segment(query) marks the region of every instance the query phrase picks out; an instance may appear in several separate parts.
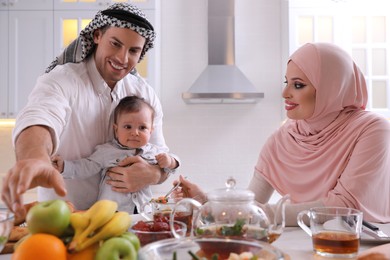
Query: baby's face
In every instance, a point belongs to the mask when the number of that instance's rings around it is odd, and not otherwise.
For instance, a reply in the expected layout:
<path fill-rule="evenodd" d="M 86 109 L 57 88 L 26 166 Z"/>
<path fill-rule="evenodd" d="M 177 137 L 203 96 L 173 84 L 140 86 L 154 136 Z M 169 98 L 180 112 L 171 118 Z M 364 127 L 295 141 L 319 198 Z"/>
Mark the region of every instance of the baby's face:
<path fill-rule="evenodd" d="M 122 145 L 131 148 L 138 148 L 146 145 L 149 141 L 153 128 L 153 124 L 152 111 L 145 108 L 138 112 L 124 113 L 120 114 L 117 119 L 117 123 L 114 127 L 115 132 L 118 142 Z"/>

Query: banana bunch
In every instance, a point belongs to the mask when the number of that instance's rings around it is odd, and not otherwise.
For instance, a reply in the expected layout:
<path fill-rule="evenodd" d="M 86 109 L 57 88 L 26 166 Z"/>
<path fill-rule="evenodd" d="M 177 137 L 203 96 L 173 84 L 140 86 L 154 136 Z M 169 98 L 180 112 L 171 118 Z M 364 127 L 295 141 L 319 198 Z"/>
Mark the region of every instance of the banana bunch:
<path fill-rule="evenodd" d="M 69 252 L 79 252 L 93 244 L 103 240 L 110 239 L 108 238 L 119 236 L 127 231 L 131 224 L 131 216 L 126 212 L 117 212 L 117 203 L 110 200 L 99 200 L 85 212 L 75 212 L 70 215 L 70 223 L 74 230 L 74 235 L 71 242 L 69 243 L 68 248 Z"/>

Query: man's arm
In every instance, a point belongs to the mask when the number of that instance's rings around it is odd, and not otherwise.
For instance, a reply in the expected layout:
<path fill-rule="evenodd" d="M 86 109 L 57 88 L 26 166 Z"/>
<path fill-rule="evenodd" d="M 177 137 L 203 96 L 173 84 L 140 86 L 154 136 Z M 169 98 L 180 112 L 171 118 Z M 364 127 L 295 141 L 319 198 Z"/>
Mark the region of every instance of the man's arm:
<path fill-rule="evenodd" d="M 16 140 L 15 147 L 16 160 L 19 161 L 19 160 L 30 159 L 34 158 L 44 160 L 50 162 L 50 155 L 53 149 L 53 144 L 50 133 L 49 129 L 45 126 L 41 126 L 37 125 L 38 126 L 32 126 L 27 128 L 20 133 Z"/>
<path fill-rule="evenodd" d="M 58 171 L 51 165 L 50 155 L 53 149 L 53 145 L 49 129 L 44 126 L 31 126 L 22 131 L 15 142 L 16 164 L 9 170 L 4 178 L 2 188 L 2 199 L 7 206 L 18 216 L 24 215 L 23 200 L 23 194 L 28 190 L 40 186 L 50 188 L 54 188 L 56 193 L 63 197 L 66 193 L 65 186 L 62 178 Z"/>

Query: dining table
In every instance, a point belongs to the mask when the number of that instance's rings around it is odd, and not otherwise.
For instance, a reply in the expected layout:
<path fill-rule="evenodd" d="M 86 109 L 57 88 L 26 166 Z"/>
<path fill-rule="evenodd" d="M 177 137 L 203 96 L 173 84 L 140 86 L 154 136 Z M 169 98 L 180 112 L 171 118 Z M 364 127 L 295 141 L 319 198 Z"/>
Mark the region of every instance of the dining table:
<path fill-rule="evenodd" d="M 287 254 L 292 260 L 310 260 L 314 259 L 316 260 L 325 259 L 329 260 L 329 257 L 323 257 L 318 255 L 314 253 L 313 249 L 312 240 L 310 236 L 304 231 L 299 227 L 286 227 L 282 234 L 272 245 L 279 249 L 283 252 Z M 359 254 L 363 253 L 367 250 L 372 250 L 385 244 L 389 244 L 388 250 L 390 251 L 390 239 L 379 239 L 362 232 L 360 242 L 359 250 Z M 386 234 L 390 235 L 390 224 L 379 224 L 375 223 L 375 225 L 381 229 Z M 338 258 L 330 258 L 334 260 Z"/>
<path fill-rule="evenodd" d="M 286 227 L 281 235 L 276 241 L 271 245 L 283 252 L 287 257 L 287 259 L 296 260 L 331 260 L 337 260 L 337 258 L 332 258 L 324 257 L 317 255 L 313 252 L 312 241 L 311 237 L 304 231 L 299 227 Z M 390 239 L 379 239 L 367 234 L 364 232 L 362 232 L 360 241 L 359 254 L 363 254 L 365 251 L 369 250 L 373 251 L 377 248 L 383 247 L 383 245 L 389 244 L 386 248 L 390 251 Z M 386 234 L 390 235 L 390 224 L 385 224 L 373 223 L 378 227 Z M 141 220 L 146 220 L 139 214 L 135 215 L 132 215 L 132 222 L 135 223 Z M 10 260 L 12 255 L 10 254 L 4 254 L 0 256 L 0 260 Z"/>

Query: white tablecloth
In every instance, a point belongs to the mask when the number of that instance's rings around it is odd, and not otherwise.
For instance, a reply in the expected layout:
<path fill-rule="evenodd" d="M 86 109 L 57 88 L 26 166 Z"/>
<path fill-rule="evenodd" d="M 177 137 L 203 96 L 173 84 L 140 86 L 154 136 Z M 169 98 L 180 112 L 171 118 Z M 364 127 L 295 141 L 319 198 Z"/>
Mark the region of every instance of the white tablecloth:
<path fill-rule="evenodd" d="M 298 227 L 287 227 L 283 233 L 272 245 L 276 247 L 285 253 L 290 256 L 291 260 L 309 260 L 313 259 L 318 260 L 325 259 L 329 260 L 329 258 L 326 258 L 315 255 L 312 250 L 312 246 L 311 237 Z M 368 249 L 383 244 L 383 242 L 378 241 L 370 237 L 365 234 L 362 234 L 362 239 L 359 252 L 363 252 Z M 387 234 L 390 235 L 390 224 L 375 224 L 379 227 Z M 139 215 L 132 215 L 133 219 L 133 224 L 139 220 L 143 219 L 143 217 Z M 0 255 L 0 260 L 11 260 L 11 255 Z M 332 260 L 336 260 L 333 257 Z"/>

